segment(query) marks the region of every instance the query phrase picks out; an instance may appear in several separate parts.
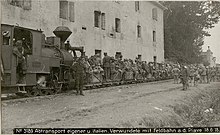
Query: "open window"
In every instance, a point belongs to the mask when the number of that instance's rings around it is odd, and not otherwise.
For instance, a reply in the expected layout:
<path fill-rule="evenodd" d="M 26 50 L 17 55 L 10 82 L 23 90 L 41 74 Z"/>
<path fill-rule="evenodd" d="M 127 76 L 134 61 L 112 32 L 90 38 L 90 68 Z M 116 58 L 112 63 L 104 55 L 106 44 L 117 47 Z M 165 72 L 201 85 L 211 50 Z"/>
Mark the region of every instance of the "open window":
<path fill-rule="evenodd" d="M 94 11 L 94 26 L 99 28 L 101 24 L 101 12 L 99 11 Z"/>
<path fill-rule="evenodd" d="M 3 45 L 9 45 L 10 43 L 10 39 L 11 35 L 10 31 L 4 30 L 6 31 L 2 31 L 2 37 Z"/>
<path fill-rule="evenodd" d="M 153 31 L 153 42 L 156 42 L 156 31 Z"/>
<path fill-rule="evenodd" d="M 153 59 L 154 63 L 157 63 L 157 56 L 153 56 Z"/>
<path fill-rule="evenodd" d="M 15 28 L 14 30 L 14 34 L 13 45 L 18 41 L 21 40 L 22 42 L 22 46 L 24 49 L 23 55 L 25 56 L 26 55 L 32 55 L 33 45 L 33 38 L 32 33 L 28 30 L 19 28 Z"/>
<path fill-rule="evenodd" d="M 138 60 L 140 60 L 141 61 L 142 59 L 142 55 L 139 54 L 138 56 Z"/>
<path fill-rule="evenodd" d="M 137 25 L 137 37 L 140 38 L 141 36 L 141 26 L 139 25 Z"/>
<path fill-rule="evenodd" d="M 135 1 L 135 10 L 136 12 L 140 10 L 140 2 L 139 1 Z"/>
<path fill-rule="evenodd" d="M 121 32 L 121 26 L 120 19 L 119 18 L 115 18 L 115 31 L 119 33 Z"/>

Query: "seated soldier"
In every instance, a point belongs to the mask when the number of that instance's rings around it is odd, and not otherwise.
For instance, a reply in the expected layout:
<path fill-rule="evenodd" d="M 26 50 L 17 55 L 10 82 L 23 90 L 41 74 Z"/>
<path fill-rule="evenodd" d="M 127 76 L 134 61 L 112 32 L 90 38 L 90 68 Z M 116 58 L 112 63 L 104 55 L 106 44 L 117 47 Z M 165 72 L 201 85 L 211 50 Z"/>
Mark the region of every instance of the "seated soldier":
<path fill-rule="evenodd" d="M 149 76 L 149 67 L 146 61 L 144 61 L 142 65 L 142 68 L 145 72 L 145 76 L 144 74 L 146 80 Z"/>
<path fill-rule="evenodd" d="M 134 80 L 137 80 L 137 76 L 138 72 L 137 64 L 135 63 L 133 63 L 132 66 L 133 76 Z"/>
<path fill-rule="evenodd" d="M 86 80 L 86 84 L 87 84 L 91 82 L 92 68 L 88 61 L 88 57 L 86 55 L 85 57 L 85 61 L 84 62 L 85 68 Z"/>

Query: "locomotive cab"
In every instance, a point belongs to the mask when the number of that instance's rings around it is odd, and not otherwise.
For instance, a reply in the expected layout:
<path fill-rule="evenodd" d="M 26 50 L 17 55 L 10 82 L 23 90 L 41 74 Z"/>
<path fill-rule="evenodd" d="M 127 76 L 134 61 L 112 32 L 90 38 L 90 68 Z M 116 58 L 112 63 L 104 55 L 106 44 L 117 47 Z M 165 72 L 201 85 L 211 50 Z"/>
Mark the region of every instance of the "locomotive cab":
<path fill-rule="evenodd" d="M 31 78 L 35 76 L 33 74 L 23 75 L 30 71 L 30 67 L 28 63 L 33 56 L 38 56 L 40 55 L 41 47 L 40 43 L 38 43 L 39 39 L 41 39 L 42 31 L 39 31 L 10 25 L 2 24 L 2 29 L 1 33 L 2 43 L 1 62 L 2 88 L 3 92 L 10 93 L 18 90 L 13 88 L 15 87 L 15 86 L 32 84 L 34 83 L 30 81 Z"/>

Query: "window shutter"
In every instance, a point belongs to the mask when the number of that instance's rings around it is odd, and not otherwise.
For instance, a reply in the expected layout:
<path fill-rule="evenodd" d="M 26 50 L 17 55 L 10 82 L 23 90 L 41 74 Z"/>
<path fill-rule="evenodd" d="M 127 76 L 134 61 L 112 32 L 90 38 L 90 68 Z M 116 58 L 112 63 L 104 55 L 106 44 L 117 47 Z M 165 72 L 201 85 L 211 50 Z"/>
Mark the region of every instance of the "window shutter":
<path fill-rule="evenodd" d="M 69 18 L 71 22 L 74 22 L 75 21 L 74 14 L 74 2 L 69 2 Z"/>
<path fill-rule="evenodd" d="M 157 20 L 157 9 L 155 8 L 153 8 L 152 12 L 152 16 L 154 20 Z"/>
<path fill-rule="evenodd" d="M 94 26 L 96 27 L 100 27 L 101 21 L 100 23 L 101 19 L 100 21 L 101 17 L 100 19 L 101 15 L 101 12 L 99 11 L 94 11 Z"/>
<path fill-rule="evenodd" d="M 135 11 L 137 11 L 137 2 L 135 0 Z"/>
<path fill-rule="evenodd" d="M 135 11 L 139 11 L 139 1 L 135 1 Z"/>
<path fill-rule="evenodd" d="M 101 16 L 101 27 L 104 31 L 105 29 L 105 13 L 102 13 Z"/>
<path fill-rule="evenodd" d="M 68 19 L 68 2 L 66 1 L 60 1 L 60 18 L 67 19 Z"/>

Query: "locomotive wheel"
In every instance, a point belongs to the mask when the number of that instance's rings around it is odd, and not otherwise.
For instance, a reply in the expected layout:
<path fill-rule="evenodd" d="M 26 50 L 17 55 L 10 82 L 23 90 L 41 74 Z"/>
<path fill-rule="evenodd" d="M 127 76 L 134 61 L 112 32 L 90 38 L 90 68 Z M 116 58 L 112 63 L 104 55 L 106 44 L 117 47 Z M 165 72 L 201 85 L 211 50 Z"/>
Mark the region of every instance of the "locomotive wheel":
<path fill-rule="evenodd" d="M 55 85 L 60 87 L 55 87 L 55 88 L 51 90 L 53 94 L 57 94 L 62 92 L 63 86 L 63 84 L 58 84 L 60 85 Z M 67 90 L 69 90 L 68 86 L 66 86 L 67 88 Z"/>
<path fill-rule="evenodd" d="M 27 91 L 27 95 L 30 97 L 37 96 L 41 96 L 41 94 L 40 90 L 35 87 L 31 87 L 33 88 L 29 88 L 25 91 Z"/>

